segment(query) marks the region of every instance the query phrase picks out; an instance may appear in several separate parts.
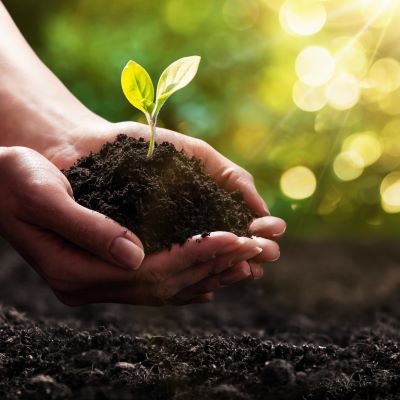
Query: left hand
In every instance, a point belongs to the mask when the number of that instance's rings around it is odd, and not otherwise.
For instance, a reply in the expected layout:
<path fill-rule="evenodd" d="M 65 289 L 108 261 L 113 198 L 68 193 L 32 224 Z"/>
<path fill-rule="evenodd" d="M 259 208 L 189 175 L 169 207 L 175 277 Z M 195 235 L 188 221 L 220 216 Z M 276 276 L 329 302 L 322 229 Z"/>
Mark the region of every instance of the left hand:
<path fill-rule="evenodd" d="M 263 250 L 261 254 L 254 258 L 249 264 L 253 279 L 260 279 L 264 273 L 259 263 L 276 261 L 279 257 L 279 247 L 276 242 L 285 232 L 286 224 L 282 219 L 270 216 L 267 206 L 257 191 L 251 174 L 225 157 L 204 141 L 173 131 L 157 127 L 156 140 L 159 143 L 166 141 L 173 143 L 178 150 L 183 149 L 188 156 L 194 156 L 202 160 L 207 173 L 214 178 L 216 182 L 229 191 L 239 190 L 247 204 L 259 217 L 251 223 L 250 230 L 258 244 Z M 69 168 L 76 160 L 92 151 L 97 151 L 105 142 L 114 140 L 117 135 L 122 133 L 136 138 L 143 137 L 147 139 L 149 135 L 147 125 L 131 122 L 110 123 L 100 119 L 97 124 L 92 124 L 89 128 L 79 129 L 72 133 L 68 145 L 64 144 L 49 150 L 46 155 L 58 168 Z M 214 275 L 197 284 L 195 288 L 189 288 L 192 294 L 194 289 L 200 293 L 213 291 L 220 286 L 218 275 Z M 241 279 L 248 279 L 248 274 L 241 273 L 243 266 L 236 271 L 234 266 L 230 271 L 235 282 Z"/>

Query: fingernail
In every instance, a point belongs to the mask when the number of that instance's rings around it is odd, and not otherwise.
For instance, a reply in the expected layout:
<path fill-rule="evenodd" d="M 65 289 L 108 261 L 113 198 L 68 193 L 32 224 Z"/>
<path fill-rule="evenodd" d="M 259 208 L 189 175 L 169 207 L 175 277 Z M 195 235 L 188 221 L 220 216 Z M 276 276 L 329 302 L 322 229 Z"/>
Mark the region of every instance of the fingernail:
<path fill-rule="evenodd" d="M 117 263 L 126 268 L 135 270 L 139 268 L 143 260 L 145 255 L 142 249 L 129 240 L 123 237 L 115 238 L 110 247 L 110 252 L 113 257 Z"/>
<path fill-rule="evenodd" d="M 286 225 L 285 227 L 280 233 L 276 233 L 271 236 L 274 238 L 279 237 L 283 235 L 284 234 L 286 230 Z"/>
<path fill-rule="evenodd" d="M 274 259 L 270 261 L 273 262 L 277 261 L 280 257 L 280 252 L 278 252 L 278 256 Z"/>
<path fill-rule="evenodd" d="M 237 256 L 231 261 L 231 265 L 233 265 L 241 261 L 244 261 L 252 258 L 256 256 L 262 252 L 264 250 L 260 247 L 255 247 Z"/>
<path fill-rule="evenodd" d="M 250 265 L 251 270 L 252 274 L 254 280 L 258 280 L 261 279 L 262 275 L 263 275 L 261 267 L 258 267 Z"/>

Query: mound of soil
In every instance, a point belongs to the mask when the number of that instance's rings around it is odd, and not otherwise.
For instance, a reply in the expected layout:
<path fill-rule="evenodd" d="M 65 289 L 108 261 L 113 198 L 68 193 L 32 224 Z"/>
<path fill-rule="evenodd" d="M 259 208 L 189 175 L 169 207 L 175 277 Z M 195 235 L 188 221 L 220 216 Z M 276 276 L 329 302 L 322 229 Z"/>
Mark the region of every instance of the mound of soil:
<path fill-rule="evenodd" d="M 71 183 L 76 201 L 86 207 L 106 215 L 132 231 L 140 238 L 147 254 L 165 248 L 169 248 L 176 243 L 182 244 L 189 238 L 197 234 L 207 234 L 213 231 L 229 231 L 241 236 L 250 236 L 248 225 L 255 216 L 246 205 L 240 192 L 228 192 L 217 185 L 215 181 L 205 173 L 200 160 L 188 157 L 181 151 L 177 151 L 171 143 L 165 142 L 156 146 L 152 159 L 146 159 L 148 144 L 142 139 L 137 140 L 120 134 L 113 143 L 105 143 L 99 152 L 90 154 L 79 161 L 67 171 L 63 171 Z"/>

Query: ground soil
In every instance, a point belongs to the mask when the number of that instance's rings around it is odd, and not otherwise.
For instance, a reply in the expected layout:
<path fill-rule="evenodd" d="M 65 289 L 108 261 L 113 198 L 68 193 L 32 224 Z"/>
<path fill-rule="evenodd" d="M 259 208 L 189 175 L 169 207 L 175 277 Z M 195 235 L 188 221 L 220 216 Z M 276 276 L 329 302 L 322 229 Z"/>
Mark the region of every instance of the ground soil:
<path fill-rule="evenodd" d="M 113 219 L 137 234 L 141 239 L 147 254 L 164 248 L 170 248 L 173 243 L 183 244 L 190 237 L 197 234 L 205 234 L 215 231 L 229 231 L 241 236 L 249 236 L 248 226 L 255 215 L 248 209 L 239 192 L 230 193 L 218 186 L 213 179 L 204 172 L 201 162 L 193 157 L 189 158 L 182 152 L 177 151 L 171 143 L 165 142 L 157 146 L 151 159 L 147 159 L 148 143 L 143 140 L 137 140 L 121 134 L 114 142 L 105 144 L 98 153 L 91 154 L 81 159 L 65 173 L 71 183 L 76 201 L 86 207 L 97 211 Z"/>
<path fill-rule="evenodd" d="M 58 302 L 38 277 L 13 250 L 4 244 L 0 255 L 0 399 L 176 399 L 400 399 L 400 249 L 397 243 L 333 241 L 299 241 L 282 243 L 282 260 L 276 265 L 266 266 L 264 279 L 257 283 L 247 283 L 221 291 L 214 304 L 183 307 L 151 308 L 108 304 L 73 308 L 65 307 Z"/>

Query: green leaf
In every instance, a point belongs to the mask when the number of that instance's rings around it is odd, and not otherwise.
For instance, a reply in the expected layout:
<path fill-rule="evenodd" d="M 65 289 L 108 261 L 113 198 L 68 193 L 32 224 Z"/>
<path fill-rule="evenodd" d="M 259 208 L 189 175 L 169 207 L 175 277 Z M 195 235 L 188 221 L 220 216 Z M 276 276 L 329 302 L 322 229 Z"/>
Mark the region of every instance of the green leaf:
<path fill-rule="evenodd" d="M 195 75 L 196 75 L 201 58 L 200 56 L 192 56 L 188 57 L 185 57 L 178 60 L 169 65 L 163 72 L 160 77 L 157 88 L 157 94 L 156 105 L 152 115 L 156 118 L 158 113 L 165 102 L 172 94 L 186 86 L 191 82 Z"/>
<path fill-rule="evenodd" d="M 146 114 L 151 114 L 154 108 L 154 88 L 150 76 L 144 68 L 134 61 L 130 60 L 123 69 L 121 77 L 121 81 L 122 89 L 127 99 L 132 105 Z"/>

